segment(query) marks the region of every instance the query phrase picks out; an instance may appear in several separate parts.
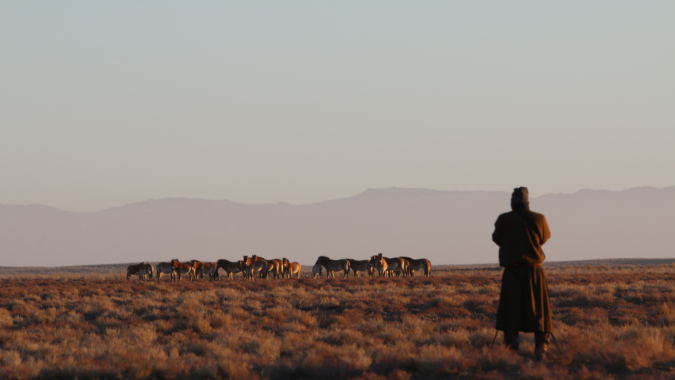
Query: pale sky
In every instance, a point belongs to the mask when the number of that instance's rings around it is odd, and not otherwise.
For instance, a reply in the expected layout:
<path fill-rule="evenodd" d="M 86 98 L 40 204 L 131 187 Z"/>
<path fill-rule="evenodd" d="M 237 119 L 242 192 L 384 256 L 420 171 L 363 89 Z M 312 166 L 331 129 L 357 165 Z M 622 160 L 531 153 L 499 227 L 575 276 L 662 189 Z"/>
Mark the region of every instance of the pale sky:
<path fill-rule="evenodd" d="M 0 2 L 0 204 L 44 204 L 71 211 L 95 211 L 151 198 L 182 197 L 230 200 L 243 203 L 309 203 L 355 195 L 368 188 L 403 187 L 448 190 L 510 190 L 517 186 L 528 186 L 532 196 L 589 189 L 621 190 L 639 186 L 675 186 L 675 1 L 446 2 L 347 1 L 137 2 L 51 2 Z"/>

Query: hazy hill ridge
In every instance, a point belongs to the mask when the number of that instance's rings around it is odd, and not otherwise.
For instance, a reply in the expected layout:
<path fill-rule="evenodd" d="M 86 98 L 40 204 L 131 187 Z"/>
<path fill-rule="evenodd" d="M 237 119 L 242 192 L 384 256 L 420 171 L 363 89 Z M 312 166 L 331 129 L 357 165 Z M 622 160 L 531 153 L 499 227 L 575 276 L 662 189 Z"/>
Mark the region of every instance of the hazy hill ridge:
<path fill-rule="evenodd" d="M 494 222 L 500 213 L 509 211 L 510 192 L 464 192 L 390 188 L 367 190 L 353 197 L 303 205 L 245 205 L 232 202 L 181 198 L 152 200 L 90 213 L 67 212 L 41 205 L 18 206 L 0 205 L 0 266 L 55 266 L 167 260 L 172 258 L 210 260 L 221 258 L 238 259 L 243 255 L 257 254 L 267 258 L 284 257 L 306 264 L 313 263 L 317 256 L 363 258 L 379 252 L 392 256 L 426 257 L 438 264 L 468 264 L 497 262 L 497 248 L 490 240 Z M 667 258 L 675 256 L 675 186 L 661 189 L 639 188 L 622 191 L 583 190 L 572 194 L 549 194 L 531 199 L 531 209 L 546 214 L 553 237 L 545 246 L 548 259 L 553 261 L 586 260 L 613 258 Z"/>

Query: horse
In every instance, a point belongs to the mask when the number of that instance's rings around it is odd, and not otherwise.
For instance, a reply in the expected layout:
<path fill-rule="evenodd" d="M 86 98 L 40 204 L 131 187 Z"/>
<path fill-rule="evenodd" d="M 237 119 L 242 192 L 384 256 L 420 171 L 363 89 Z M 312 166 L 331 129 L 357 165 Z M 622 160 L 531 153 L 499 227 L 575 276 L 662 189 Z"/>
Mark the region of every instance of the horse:
<path fill-rule="evenodd" d="M 166 274 L 170 274 L 170 281 L 174 281 L 175 279 L 175 270 L 171 262 L 161 262 L 157 264 L 156 269 L 156 274 L 157 280 L 159 283 L 161 276 L 162 273 Z"/>
<path fill-rule="evenodd" d="M 153 265 L 149 263 L 141 263 L 141 269 L 139 269 L 138 274 L 141 278 L 147 281 L 153 280 L 152 279 L 152 275 L 155 270 L 155 267 L 151 266 Z"/>
<path fill-rule="evenodd" d="M 266 278 L 267 274 L 268 265 L 267 261 L 256 256 L 253 256 L 257 259 L 253 259 L 253 257 L 243 256 L 244 260 L 240 262 L 241 270 L 245 272 L 245 278 L 249 279 L 253 279 L 254 272 L 258 274 L 260 278 Z"/>
<path fill-rule="evenodd" d="M 216 270 L 216 264 L 212 262 L 200 262 L 196 260 L 191 260 L 195 272 L 195 276 L 202 278 L 207 275 L 212 282 L 214 279 L 214 274 Z"/>
<path fill-rule="evenodd" d="M 148 276 L 147 279 L 149 281 L 153 278 L 154 266 L 150 263 L 144 263 L 142 268 L 141 271 L 145 273 L 143 274 Z"/>
<path fill-rule="evenodd" d="M 283 259 L 276 259 L 268 260 L 253 254 L 252 259 L 255 260 L 261 260 L 267 262 L 267 268 L 266 272 L 261 276 L 264 278 L 269 278 L 270 272 L 274 278 L 281 278 L 283 274 L 284 270 L 283 265 Z"/>
<path fill-rule="evenodd" d="M 317 259 L 316 264 L 322 265 L 326 270 L 327 276 L 331 276 L 335 279 L 334 271 L 342 270 L 344 274 L 342 278 L 347 278 L 349 273 L 350 267 L 349 261 L 344 259 L 338 260 L 332 260 L 325 256 L 321 256 Z"/>
<path fill-rule="evenodd" d="M 239 266 L 239 262 L 231 262 L 228 260 L 223 259 L 219 259 L 216 264 L 216 269 L 214 273 L 214 277 L 219 279 L 219 275 L 218 271 L 220 268 L 224 269 L 229 279 L 233 279 L 233 275 L 242 271 Z"/>
<path fill-rule="evenodd" d="M 203 263 L 197 260 L 193 260 L 195 259 L 189 261 L 193 269 L 195 274 L 195 278 L 197 278 L 198 273 L 200 272 L 203 266 Z M 201 277 L 203 278 L 203 274 Z"/>
<path fill-rule="evenodd" d="M 131 276 L 137 274 L 143 264 L 144 263 L 140 263 L 140 264 L 133 265 L 129 265 L 127 268 L 127 280 L 129 280 Z"/>
<path fill-rule="evenodd" d="M 374 274 L 373 268 L 369 266 L 370 260 L 362 260 L 346 259 L 349 263 L 351 271 L 352 270 L 354 277 L 360 277 L 358 272 L 366 272 L 371 278 Z"/>
<path fill-rule="evenodd" d="M 244 275 L 244 279 L 252 279 L 252 271 L 250 267 L 246 265 L 246 261 L 245 260 L 241 260 L 237 262 L 238 266 L 238 268 Z"/>
<path fill-rule="evenodd" d="M 399 269 L 395 270 L 396 276 L 398 277 L 400 276 L 405 277 L 410 276 L 410 264 L 408 260 L 402 257 L 397 257 L 399 258 L 388 259 L 388 264 L 394 260 L 396 260 L 399 264 Z"/>
<path fill-rule="evenodd" d="M 312 276 L 315 280 L 317 277 L 321 277 L 322 273 L 322 270 L 323 266 L 319 264 L 315 264 L 313 267 L 312 272 L 313 274 Z"/>
<path fill-rule="evenodd" d="M 382 255 L 374 255 L 376 256 L 372 256 L 370 261 L 368 265 L 370 270 L 377 270 L 379 274 L 380 277 L 387 272 L 387 270 L 388 266 L 386 261 L 380 256 Z"/>
<path fill-rule="evenodd" d="M 405 275 L 407 268 L 407 261 L 401 257 L 395 258 L 389 258 L 383 257 L 383 253 L 379 253 L 376 257 L 380 260 L 384 260 L 386 263 L 386 268 L 384 271 L 388 277 L 392 277 L 394 272 L 399 271 Z"/>
<path fill-rule="evenodd" d="M 267 262 L 272 267 L 268 269 L 268 273 L 272 272 L 273 278 L 284 278 L 284 270 L 283 259 L 274 259 Z"/>
<path fill-rule="evenodd" d="M 283 266 L 284 276 L 288 278 L 292 278 L 294 274 L 298 274 L 297 275 L 298 280 L 300 277 L 301 268 L 301 264 L 297 262 L 295 262 L 291 263 L 287 258 L 282 258 Z"/>
<path fill-rule="evenodd" d="M 192 282 L 196 277 L 193 265 L 190 263 L 182 263 L 177 259 L 172 259 L 171 262 L 177 274 L 178 281 L 180 281 L 183 274 L 187 274 Z"/>
<path fill-rule="evenodd" d="M 412 277 L 414 277 L 414 272 L 417 270 L 421 270 L 424 272 L 424 276 L 429 277 L 431 269 L 431 264 L 429 260 L 424 258 L 420 259 L 412 259 L 408 257 L 400 257 L 408 261 L 409 264 L 408 269 L 408 274 Z"/>
<path fill-rule="evenodd" d="M 283 274 L 284 270 L 283 265 L 283 259 L 276 259 L 268 260 L 253 254 L 252 259 L 255 260 L 261 260 L 266 262 L 268 264 L 266 273 L 262 276 L 267 279 L 271 272 L 273 278 L 281 278 Z"/>
<path fill-rule="evenodd" d="M 138 275 L 140 280 L 146 280 L 152 279 L 153 272 L 153 268 L 152 264 L 142 262 L 135 265 L 129 265 L 127 268 L 127 280 L 129 280 L 132 275 Z M 148 278 L 145 277 L 148 276 Z"/>
<path fill-rule="evenodd" d="M 402 257 L 398 257 L 402 259 L 403 259 L 403 265 L 400 265 L 398 269 L 391 272 L 391 274 L 395 274 L 397 278 L 402 276 L 405 277 L 410 276 L 410 266 L 409 261 Z M 401 268 L 405 268 L 406 269 L 401 269 Z"/>

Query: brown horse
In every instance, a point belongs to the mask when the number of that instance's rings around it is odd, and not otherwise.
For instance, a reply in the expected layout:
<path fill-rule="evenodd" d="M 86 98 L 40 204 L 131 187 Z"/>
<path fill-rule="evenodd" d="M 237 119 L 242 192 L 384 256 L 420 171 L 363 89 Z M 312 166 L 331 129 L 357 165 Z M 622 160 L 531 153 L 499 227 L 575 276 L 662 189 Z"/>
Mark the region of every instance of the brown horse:
<path fill-rule="evenodd" d="M 176 273 L 171 262 L 161 262 L 157 264 L 156 269 L 156 273 L 157 281 L 159 282 L 161 278 L 161 274 L 170 274 L 170 281 L 174 281 L 175 277 L 175 273 Z"/>
<path fill-rule="evenodd" d="M 279 279 L 283 278 L 284 274 L 284 272 L 283 259 L 274 259 L 267 262 L 272 266 L 268 269 L 268 273 L 272 273 L 273 278 L 279 278 Z"/>
<path fill-rule="evenodd" d="M 233 275 L 237 273 L 241 272 L 240 265 L 239 267 L 239 262 L 230 262 L 229 260 L 221 259 L 216 262 L 216 269 L 213 277 L 219 279 L 219 275 L 218 271 L 221 267 L 225 271 L 229 279 L 233 279 Z"/>
<path fill-rule="evenodd" d="M 190 260 L 190 263 L 193 268 L 195 274 L 195 278 L 197 278 L 202 271 L 203 267 L 203 263 L 197 260 Z M 203 274 L 199 277 L 203 278 Z"/>
<path fill-rule="evenodd" d="M 180 281 L 183 274 L 187 274 L 192 282 L 196 277 L 195 273 L 194 268 L 191 263 L 182 263 L 177 259 L 173 259 L 171 262 L 177 274 L 178 281 Z"/>
<path fill-rule="evenodd" d="M 301 263 L 295 262 L 291 263 L 287 258 L 283 258 L 282 260 L 283 264 L 283 272 L 285 277 L 288 278 L 292 278 L 296 273 L 298 280 L 300 277 L 301 267 Z"/>
<path fill-rule="evenodd" d="M 382 258 L 380 253 L 380 255 L 376 255 L 371 257 L 371 259 L 369 263 L 369 268 L 372 270 L 377 270 L 379 274 L 379 276 L 386 274 L 388 267 L 387 262 Z"/>
<path fill-rule="evenodd" d="M 321 256 L 317 259 L 316 264 L 322 265 L 326 270 L 328 276 L 332 276 L 334 279 L 334 272 L 342 270 L 344 274 L 342 278 L 347 278 L 349 273 L 350 267 L 349 261 L 344 259 L 338 260 L 332 260 L 325 256 Z"/>
<path fill-rule="evenodd" d="M 376 256 L 380 259 L 382 259 L 386 262 L 387 266 L 385 272 L 388 277 L 392 277 L 395 272 L 399 271 L 405 275 L 407 268 L 407 261 L 401 257 L 393 258 L 389 258 L 383 257 L 383 253 L 380 253 Z"/>
<path fill-rule="evenodd" d="M 193 265 L 195 269 L 195 275 L 201 278 L 205 277 L 204 275 L 208 276 L 209 280 L 212 281 L 214 280 L 214 275 L 216 271 L 216 263 L 210 262 L 201 262 L 194 260 L 190 262 L 194 261 L 196 265 Z"/>
<path fill-rule="evenodd" d="M 402 266 L 397 270 L 391 272 L 397 276 L 395 277 L 399 277 L 404 276 L 402 277 L 410 276 L 410 265 L 409 261 L 402 257 L 399 257 L 404 261 Z M 405 268 L 406 269 L 401 269 L 401 268 Z"/>
<path fill-rule="evenodd" d="M 420 259 L 412 259 L 408 257 L 400 257 L 408 261 L 409 264 L 408 269 L 408 274 L 412 277 L 414 277 L 414 272 L 418 270 L 423 271 L 425 277 L 429 277 L 431 269 L 431 264 L 429 260 L 424 258 Z"/>
<path fill-rule="evenodd" d="M 263 278 L 269 278 L 270 272 L 274 278 L 281 278 L 283 273 L 283 259 L 276 259 L 268 260 L 253 254 L 252 259 L 255 260 L 261 260 L 267 262 L 267 270 L 265 274 L 263 274 Z"/>
<path fill-rule="evenodd" d="M 283 273 L 284 277 L 287 277 L 287 273 L 291 265 L 291 263 L 286 257 L 282 258 L 282 265 Z"/>
<path fill-rule="evenodd" d="M 244 256 L 244 260 L 240 262 L 241 270 L 245 272 L 245 278 L 249 279 L 253 279 L 254 274 L 258 274 L 259 278 L 266 278 L 268 265 L 267 261 L 256 256 L 257 259 L 253 259 L 253 257 Z"/>
<path fill-rule="evenodd" d="M 199 278 L 204 278 L 204 274 L 208 276 L 210 280 L 213 280 L 213 275 L 216 268 L 216 264 L 211 262 L 201 262 L 197 260 L 191 260 L 190 262 L 194 268 L 195 276 Z"/>
<path fill-rule="evenodd" d="M 359 278 L 359 272 L 366 272 L 370 276 L 374 276 L 374 269 L 369 266 L 370 260 L 362 260 L 346 259 L 350 265 L 350 269 L 352 270 L 354 277 Z"/>

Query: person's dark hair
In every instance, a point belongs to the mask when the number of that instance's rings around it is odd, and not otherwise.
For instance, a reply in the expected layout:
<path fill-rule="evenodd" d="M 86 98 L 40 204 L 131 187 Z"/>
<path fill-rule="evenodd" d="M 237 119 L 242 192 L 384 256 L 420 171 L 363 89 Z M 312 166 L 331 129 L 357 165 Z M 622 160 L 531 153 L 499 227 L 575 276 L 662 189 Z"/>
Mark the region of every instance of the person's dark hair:
<path fill-rule="evenodd" d="M 511 205 L 512 209 L 529 209 L 529 193 L 527 187 L 518 187 L 520 188 L 515 188 L 512 194 L 511 201 Z"/>

